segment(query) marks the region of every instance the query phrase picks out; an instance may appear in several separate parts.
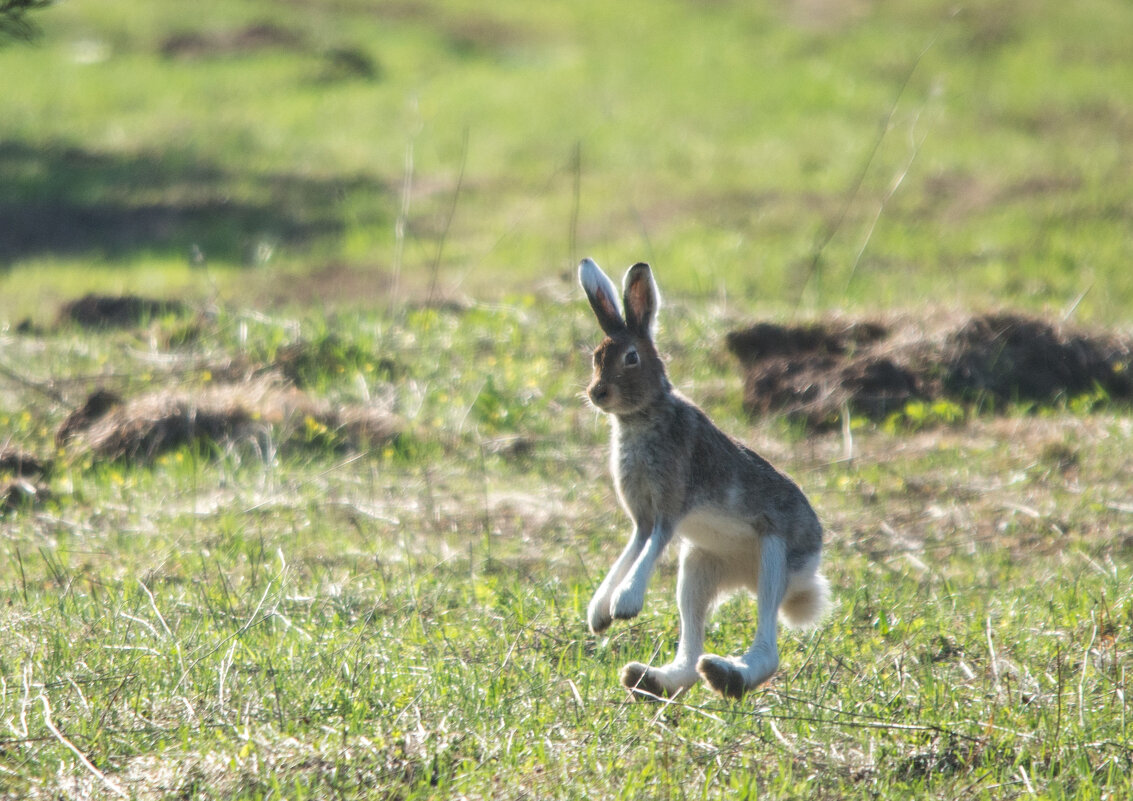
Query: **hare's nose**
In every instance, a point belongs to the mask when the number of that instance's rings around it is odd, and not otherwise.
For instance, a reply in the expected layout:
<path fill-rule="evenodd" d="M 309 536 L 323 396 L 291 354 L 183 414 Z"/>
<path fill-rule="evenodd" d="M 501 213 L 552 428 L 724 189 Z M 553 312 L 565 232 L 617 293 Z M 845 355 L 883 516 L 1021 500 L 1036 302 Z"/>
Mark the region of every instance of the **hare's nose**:
<path fill-rule="evenodd" d="M 589 393 L 591 398 L 595 403 L 599 404 L 606 400 L 609 395 L 609 387 L 604 383 L 600 383 L 592 386 Z"/>

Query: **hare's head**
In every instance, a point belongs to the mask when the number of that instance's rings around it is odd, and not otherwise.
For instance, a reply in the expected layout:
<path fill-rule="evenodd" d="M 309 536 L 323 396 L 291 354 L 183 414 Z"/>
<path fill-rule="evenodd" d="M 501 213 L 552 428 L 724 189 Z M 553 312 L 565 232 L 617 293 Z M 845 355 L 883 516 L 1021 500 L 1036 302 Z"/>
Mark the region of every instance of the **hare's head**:
<path fill-rule="evenodd" d="M 588 398 L 598 409 L 611 414 L 626 415 L 643 410 L 670 387 L 663 365 L 653 342 L 653 330 L 660 299 L 649 265 L 640 262 L 630 268 L 624 279 L 624 317 L 619 304 L 616 289 L 613 283 L 591 259 L 584 259 L 579 266 L 579 279 L 606 337 L 594 351 L 594 374 L 588 389 Z"/>

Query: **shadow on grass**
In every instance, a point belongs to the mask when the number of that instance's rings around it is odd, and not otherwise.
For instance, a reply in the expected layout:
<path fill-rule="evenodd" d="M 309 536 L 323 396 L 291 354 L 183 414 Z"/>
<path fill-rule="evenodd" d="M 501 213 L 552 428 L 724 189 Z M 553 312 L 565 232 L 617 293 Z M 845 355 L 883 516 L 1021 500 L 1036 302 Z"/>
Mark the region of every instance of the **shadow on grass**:
<path fill-rule="evenodd" d="M 116 155 L 54 145 L 41 148 L 18 142 L 0 143 L 0 271 L 17 262 L 34 257 L 87 255 L 115 259 L 144 254 L 251 265 L 263 260 L 278 246 L 305 248 L 319 239 L 340 235 L 345 226 L 341 200 L 348 193 L 363 192 L 375 199 L 369 208 L 385 207 L 389 189 L 373 178 L 327 179 L 284 174 L 233 173 L 180 152 Z M 356 220 L 351 223 L 380 224 L 380 220 Z"/>

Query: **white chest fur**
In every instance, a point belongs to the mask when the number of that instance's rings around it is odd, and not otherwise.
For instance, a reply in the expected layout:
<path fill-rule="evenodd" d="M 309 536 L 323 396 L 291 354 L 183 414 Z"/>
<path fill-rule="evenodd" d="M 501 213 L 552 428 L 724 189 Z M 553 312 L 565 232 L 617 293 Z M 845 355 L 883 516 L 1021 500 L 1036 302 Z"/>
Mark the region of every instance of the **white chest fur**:
<path fill-rule="evenodd" d="M 758 554 L 759 536 L 755 528 L 747 521 L 709 507 L 704 507 L 693 510 L 680 520 L 676 533 L 680 537 L 697 547 L 720 556 L 732 558 L 742 556 L 745 560 L 751 558 L 753 550 Z"/>

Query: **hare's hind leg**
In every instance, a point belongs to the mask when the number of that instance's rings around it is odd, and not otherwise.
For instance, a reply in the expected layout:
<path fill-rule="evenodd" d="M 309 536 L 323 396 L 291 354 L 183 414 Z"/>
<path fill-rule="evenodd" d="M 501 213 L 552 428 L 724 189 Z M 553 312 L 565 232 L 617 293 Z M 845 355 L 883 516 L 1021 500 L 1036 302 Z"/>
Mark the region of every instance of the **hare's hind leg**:
<path fill-rule="evenodd" d="M 622 682 L 627 688 L 655 696 L 672 696 L 695 684 L 698 679 L 697 662 L 703 650 L 705 623 L 709 610 L 719 593 L 724 570 L 719 558 L 684 542 L 682 546 L 677 586 L 677 599 L 680 618 L 680 638 L 675 658 L 670 664 L 658 667 L 650 667 L 639 662 L 628 663 L 622 670 Z"/>
<path fill-rule="evenodd" d="M 768 536 L 762 540 L 757 589 L 758 619 L 756 636 L 752 645 L 744 656 L 728 658 L 706 654 L 697 662 L 697 671 L 715 691 L 726 697 L 739 698 L 746 692 L 765 682 L 778 668 L 779 660 L 777 648 L 777 623 L 779 608 L 786 594 L 788 585 L 788 572 L 785 543 L 780 537 Z"/>

